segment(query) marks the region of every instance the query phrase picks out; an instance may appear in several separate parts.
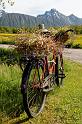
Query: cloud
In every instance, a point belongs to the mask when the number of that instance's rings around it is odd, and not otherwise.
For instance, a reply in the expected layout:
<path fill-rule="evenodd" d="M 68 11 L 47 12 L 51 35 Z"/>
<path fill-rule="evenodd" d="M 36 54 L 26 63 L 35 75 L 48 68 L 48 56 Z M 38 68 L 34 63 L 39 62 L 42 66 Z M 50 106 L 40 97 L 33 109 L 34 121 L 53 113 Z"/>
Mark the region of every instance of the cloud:
<path fill-rule="evenodd" d="M 82 6 L 82 0 L 15 0 L 15 3 L 13 7 L 10 7 L 9 4 L 6 8 L 6 11 L 11 12 L 15 12 L 27 14 L 33 15 L 35 16 L 39 14 L 42 14 L 46 11 L 52 9 L 50 8 L 54 8 L 56 9 L 62 13 L 66 15 L 68 15 L 72 13 L 73 13 L 78 16 L 81 17 L 82 17 L 82 9 L 81 4 Z"/>

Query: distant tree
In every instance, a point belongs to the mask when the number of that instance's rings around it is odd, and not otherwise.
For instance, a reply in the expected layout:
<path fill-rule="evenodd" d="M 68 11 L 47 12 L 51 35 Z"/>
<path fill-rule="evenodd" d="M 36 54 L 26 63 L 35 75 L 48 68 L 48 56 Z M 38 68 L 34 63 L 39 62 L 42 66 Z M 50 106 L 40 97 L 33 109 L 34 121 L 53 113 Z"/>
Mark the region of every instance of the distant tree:
<path fill-rule="evenodd" d="M 0 5 L 1 5 L 3 9 L 5 9 L 6 3 L 10 4 L 12 7 L 13 5 L 15 1 L 16 0 L 0 0 Z"/>
<path fill-rule="evenodd" d="M 16 28 L 12 28 L 12 32 L 13 34 L 18 33 L 18 29 Z"/>

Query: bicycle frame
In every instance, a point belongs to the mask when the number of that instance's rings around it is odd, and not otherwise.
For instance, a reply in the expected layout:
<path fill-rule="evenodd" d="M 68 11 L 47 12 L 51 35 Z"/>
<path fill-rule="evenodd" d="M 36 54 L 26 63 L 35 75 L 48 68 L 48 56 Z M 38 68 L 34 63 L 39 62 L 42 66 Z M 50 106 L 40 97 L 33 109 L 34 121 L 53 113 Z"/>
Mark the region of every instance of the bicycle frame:
<path fill-rule="evenodd" d="M 49 76 L 48 75 L 53 73 L 57 70 L 55 69 L 58 68 L 56 64 L 57 58 L 58 60 L 58 54 L 60 56 L 61 66 L 63 68 L 64 68 L 63 65 L 62 57 L 63 59 L 62 50 L 63 52 L 62 48 L 63 49 L 62 47 L 58 49 L 58 50 L 57 52 L 54 48 L 53 52 L 53 56 L 51 61 L 48 61 L 48 56 L 45 56 L 44 61 L 44 72 L 48 71 L 47 72 L 47 75 L 45 76 Z M 50 66 L 49 64 L 50 62 Z"/>
<path fill-rule="evenodd" d="M 42 75 L 45 75 L 45 79 L 43 84 L 41 85 L 42 84 L 38 85 L 37 86 L 37 83 L 35 87 L 43 89 L 48 85 L 48 82 L 46 82 L 52 78 L 54 78 L 55 81 L 53 82 L 54 85 L 54 82 L 56 82 L 57 86 L 59 86 L 59 81 L 58 80 L 59 76 L 58 67 L 58 63 L 56 63 L 58 60 L 58 54 L 60 56 L 61 66 L 62 70 L 64 68 L 63 65 L 63 63 L 62 58 L 63 60 L 62 56 L 63 58 L 62 53 L 62 47 L 56 52 L 55 48 L 53 51 L 52 60 L 50 61 L 48 61 L 48 56 L 46 55 L 42 60 L 44 64 L 43 68 L 44 66 L 43 72 L 44 74 Z M 38 67 L 38 62 L 37 64 L 37 69 Z M 46 90 L 46 92 L 48 91 L 50 90 Z M 62 74 L 63 76 L 63 73 Z"/>

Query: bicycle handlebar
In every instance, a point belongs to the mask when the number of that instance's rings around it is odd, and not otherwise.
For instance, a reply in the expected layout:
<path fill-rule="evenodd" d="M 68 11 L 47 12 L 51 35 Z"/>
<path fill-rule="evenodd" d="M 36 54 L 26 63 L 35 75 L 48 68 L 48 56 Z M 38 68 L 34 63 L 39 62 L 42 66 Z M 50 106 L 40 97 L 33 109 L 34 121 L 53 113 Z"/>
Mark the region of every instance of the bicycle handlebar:
<path fill-rule="evenodd" d="M 73 29 L 69 29 L 65 31 L 64 34 L 68 32 L 74 32 L 75 34 L 75 31 Z"/>
<path fill-rule="evenodd" d="M 76 32 L 72 29 L 69 29 L 65 31 L 61 31 L 56 34 L 55 33 L 54 40 L 56 41 L 60 38 L 62 38 L 62 36 L 66 35 L 64 34 L 69 35 L 66 33 L 71 32 Z"/>

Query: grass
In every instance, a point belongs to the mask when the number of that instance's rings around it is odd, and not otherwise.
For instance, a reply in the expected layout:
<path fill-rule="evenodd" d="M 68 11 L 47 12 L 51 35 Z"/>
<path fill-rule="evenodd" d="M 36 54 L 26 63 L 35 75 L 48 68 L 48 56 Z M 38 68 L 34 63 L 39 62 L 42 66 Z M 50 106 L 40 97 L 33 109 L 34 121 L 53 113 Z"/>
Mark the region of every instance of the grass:
<path fill-rule="evenodd" d="M 43 111 L 40 115 L 35 118 L 29 120 L 28 121 L 27 116 L 23 109 L 22 104 L 22 97 L 20 92 L 21 76 L 22 73 L 20 69 L 17 65 L 7 67 L 9 66 L 5 65 L 0 65 L 0 120 L 2 124 L 24 124 L 82 124 L 82 65 L 77 63 L 71 62 L 73 61 L 67 61 L 66 59 L 65 64 L 65 72 L 67 76 L 66 77 L 64 81 L 64 85 L 59 88 L 57 87 L 51 92 L 48 94 L 45 106 Z M 13 117 L 15 118 L 12 118 Z"/>
<path fill-rule="evenodd" d="M 10 34 L 0 33 L 0 44 L 12 44 L 10 45 L 15 44 L 15 39 L 17 35 L 18 34 Z"/>
<path fill-rule="evenodd" d="M 74 36 L 74 39 L 68 40 L 67 44 L 66 42 L 66 47 L 73 48 L 81 48 L 82 50 L 82 35 L 78 35 Z"/>
<path fill-rule="evenodd" d="M 10 48 L 0 48 L 0 64 L 3 63 L 5 63 L 9 65 L 13 65 L 19 62 L 20 55 L 19 57 L 19 55 L 14 49 Z"/>
<path fill-rule="evenodd" d="M 77 35 L 74 42 L 73 41 L 73 46 L 78 46 L 76 47 L 82 48 L 82 35 Z"/>
<path fill-rule="evenodd" d="M 32 37 L 32 33 L 22 34 L 12 34 L 0 33 L 0 44 L 7 44 L 14 45 L 16 42 L 18 37 L 20 37 L 20 39 L 23 37 L 27 36 L 27 35 Z"/>
<path fill-rule="evenodd" d="M 0 33 L 0 44 L 7 44 L 14 45 L 16 41 L 16 38 L 20 36 L 20 37 L 24 35 L 22 34 L 12 34 L 4 33 Z"/>
<path fill-rule="evenodd" d="M 20 89 L 21 75 L 22 73 L 19 67 L 17 66 L 19 65 L 14 65 L 13 67 L 13 65 L 8 67 L 6 64 L 1 64 L 0 67 L 0 124 L 1 122 L 4 114 L 7 118 L 7 116 L 12 117 L 18 115 L 22 110 L 22 108 L 20 108 L 22 103 L 21 92 L 20 94 Z"/>

